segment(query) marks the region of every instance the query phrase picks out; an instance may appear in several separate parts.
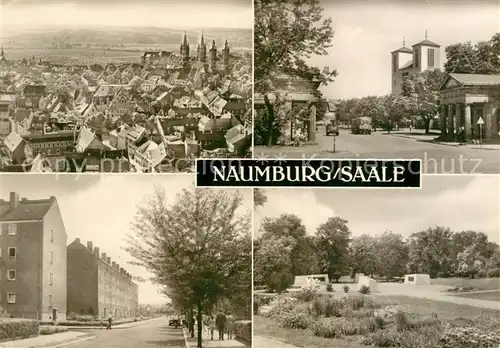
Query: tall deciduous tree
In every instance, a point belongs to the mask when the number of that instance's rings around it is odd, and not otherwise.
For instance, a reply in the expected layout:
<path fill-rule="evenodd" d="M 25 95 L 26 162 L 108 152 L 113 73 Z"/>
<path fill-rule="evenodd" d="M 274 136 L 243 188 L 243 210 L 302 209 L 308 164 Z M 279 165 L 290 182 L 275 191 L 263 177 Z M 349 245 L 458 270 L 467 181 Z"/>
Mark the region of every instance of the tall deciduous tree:
<path fill-rule="evenodd" d="M 402 276 L 406 273 L 406 266 L 408 262 L 408 250 L 402 235 L 393 232 L 387 231 L 377 237 L 377 250 L 378 254 L 377 265 L 378 275 L 385 277 L 389 280 L 393 277 Z"/>
<path fill-rule="evenodd" d="M 267 202 L 267 198 L 265 194 L 262 189 L 256 188 L 253 189 L 253 193 L 254 205 L 255 207 L 262 206 Z"/>
<path fill-rule="evenodd" d="M 330 18 L 323 18 L 323 9 L 319 0 L 256 0 L 254 6 L 255 13 L 254 36 L 254 62 L 255 88 L 256 92 L 263 94 L 267 112 L 268 131 L 272 132 L 276 117 L 274 108 L 268 94 L 275 90 L 273 83 L 273 76 L 284 73 L 293 77 L 299 77 L 311 80 L 317 80 L 324 84 L 331 82 L 337 73 L 326 66 L 322 69 L 308 65 L 307 59 L 314 55 L 326 55 L 334 35 Z M 268 146 L 272 141 L 273 137 L 271 133 L 267 136 Z"/>
<path fill-rule="evenodd" d="M 205 306 L 225 298 L 232 300 L 239 296 L 247 296 L 248 302 L 251 302 L 251 225 L 249 212 L 239 213 L 242 202 L 241 195 L 221 190 L 199 189 L 185 190 L 177 197 L 177 201 L 169 206 L 167 202 L 167 193 L 164 188 L 158 187 L 154 195 L 139 208 L 133 224 L 134 234 L 129 236 L 127 251 L 137 260 L 135 264 L 145 267 L 153 274 L 155 280 L 176 302 L 183 310 L 188 305 L 196 309 L 198 320 L 198 347 L 202 347 L 202 336 L 201 317 Z M 185 296 L 184 301 L 179 298 Z"/>
<path fill-rule="evenodd" d="M 347 225 L 347 220 L 342 219 L 339 217 L 332 217 L 318 227 L 316 234 L 316 243 L 319 255 L 320 265 L 322 271 L 328 274 L 329 278 L 338 282 L 339 278 L 348 272 L 349 262 L 349 248 L 351 233 Z"/>
<path fill-rule="evenodd" d="M 496 33 L 490 40 L 479 42 L 474 45 L 471 42 L 459 43 L 446 47 L 445 51 L 447 60 L 444 66 L 446 73 L 463 73 L 486 74 L 500 74 L 500 33 Z"/>
<path fill-rule="evenodd" d="M 351 261 L 352 274 L 353 278 L 356 273 L 362 273 L 373 276 L 377 272 L 376 268 L 378 264 L 377 261 L 379 257 L 378 252 L 378 242 L 376 238 L 372 236 L 366 234 L 355 238 L 354 237 L 351 243 L 350 259 Z"/>

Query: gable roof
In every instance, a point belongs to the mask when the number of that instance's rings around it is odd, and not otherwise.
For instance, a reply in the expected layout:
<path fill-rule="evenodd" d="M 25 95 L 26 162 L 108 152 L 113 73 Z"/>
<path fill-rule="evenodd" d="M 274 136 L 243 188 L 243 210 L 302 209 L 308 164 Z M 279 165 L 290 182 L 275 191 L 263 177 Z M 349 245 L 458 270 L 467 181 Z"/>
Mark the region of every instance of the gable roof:
<path fill-rule="evenodd" d="M 500 75 L 471 74 L 460 74 L 452 73 L 448 75 L 439 88 L 440 91 L 446 87 L 452 79 L 459 85 L 456 87 L 481 86 L 500 86 Z"/>
<path fill-rule="evenodd" d="M 7 148 L 11 151 L 13 151 L 17 149 L 19 145 L 23 142 L 23 138 L 18 134 L 16 132 L 12 132 L 4 139 L 4 143 Z"/>
<path fill-rule="evenodd" d="M 400 48 L 396 50 L 391 52 L 392 53 L 400 52 L 407 53 L 413 53 L 413 51 L 409 48 L 403 46 L 403 47 Z"/>
<path fill-rule="evenodd" d="M 10 203 L 7 201 L 2 201 L 0 204 L 0 221 L 10 221 L 35 220 L 42 219 L 47 213 L 52 206 L 52 205 L 56 200 L 54 196 L 49 199 L 39 200 L 25 200 L 21 199 L 17 207 L 13 210 L 10 209 Z"/>

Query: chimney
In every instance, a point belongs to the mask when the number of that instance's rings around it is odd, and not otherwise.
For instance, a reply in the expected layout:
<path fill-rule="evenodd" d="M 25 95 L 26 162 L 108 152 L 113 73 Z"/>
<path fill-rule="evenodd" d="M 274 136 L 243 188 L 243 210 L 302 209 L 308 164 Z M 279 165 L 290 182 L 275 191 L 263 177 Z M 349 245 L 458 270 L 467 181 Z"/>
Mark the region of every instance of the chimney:
<path fill-rule="evenodd" d="M 120 267 L 118 263 L 115 264 L 115 269 L 119 272 L 120 271 Z"/>
<path fill-rule="evenodd" d="M 102 253 L 101 256 L 101 257 L 105 262 L 107 259 L 107 254 L 106 253 Z"/>
<path fill-rule="evenodd" d="M 94 249 L 94 253 L 95 257 L 99 258 L 99 247 L 95 247 Z"/>
<path fill-rule="evenodd" d="M 15 210 L 18 207 L 19 203 L 19 196 L 18 194 L 14 192 L 10 192 L 10 206 L 11 210 Z"/>
<path fill-rule="evenodd" d="M 116 268 L 116 263 L 114 260 L 112 263 L 112 267 L 115 268 Z"/>
<path fill-rule="evenodd" d="M 92 253 L 93 249 L 93 245 L 92 241 L 88 241 L 87 243 L 87 247 Z"/>
<path fill-rule="evenodd" d="M 109 257 L 108 256 L 106 260 L 107 262 L 107 263 L 111 265 L 111 258 Z"/>
<path fill-rule="evenodd" d="M 124 274 L 124 269 L 122 268 L 120 268 L 120 273 L 123 274 Z"/>
<path fill-rule="evenodd" d="M 81 243 L 80 238 L 75 238 L 75 243 L 80 244 Z"/>

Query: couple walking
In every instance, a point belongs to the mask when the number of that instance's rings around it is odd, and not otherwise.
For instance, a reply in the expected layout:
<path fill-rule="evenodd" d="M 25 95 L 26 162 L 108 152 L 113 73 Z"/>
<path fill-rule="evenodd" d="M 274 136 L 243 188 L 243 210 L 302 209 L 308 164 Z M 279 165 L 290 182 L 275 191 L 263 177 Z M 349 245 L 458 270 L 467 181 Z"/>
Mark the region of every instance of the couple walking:
<path fill-rule="evenodd" d="M 211 336 L 211 340 L 215 339 L 214 338 L 214 332 L 216 328 L 219 334 L 219 340 L 224 340 L 224 334 L 227 333 L 228 339 L 232 339 L 233 335 L 234 325 L 234 318 L 228 311 L 226 316 L 225 312 L 219 311 L 215 318 L 212 315 L 208 321 L 208 326 Z"/>

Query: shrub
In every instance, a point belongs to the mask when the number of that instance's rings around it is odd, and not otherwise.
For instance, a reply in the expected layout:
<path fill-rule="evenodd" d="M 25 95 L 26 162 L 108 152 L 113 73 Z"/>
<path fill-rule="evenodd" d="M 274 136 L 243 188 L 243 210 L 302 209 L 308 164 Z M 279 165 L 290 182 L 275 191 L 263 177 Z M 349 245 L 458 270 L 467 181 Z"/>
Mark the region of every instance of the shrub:
<path fill-rule="evenodd" d="M 74 313 L 69 313 L 67 316 L 67 320 L 70 321 L 77 321 L 88 322 L 95 321 L 96 317 L 92 315 L 82 315 Z"/>
<path fill-rule="evenodd" d="M 369 337 L 366 338 L 362 343 L 365 345 L 372 345 L 376 347 L 396 347 L 397 345 L 399 335 L 395 331 L 391 330 L 381 330 L 377 331 Z"/>
<path fill-rule="evenodd" d="M 361 294 L 365 294 L 365 295 L 370 293 L 370 287 L 365 285 L 363 285 L 359 290 L 359 291 Z"/>
<path fill-rule="evenodd" d="M 69 330 L 65 327 L 49 326 L 43 326 L 45 327 L 40 327 L 39 334 L 42 335 L 48 335 L 62 332 L 66 332 Z"/>
<path fill-rule="evenodd" d="M 326 291 L 329 292 L 333 292 L 333 285 L 330 283 L 329 282 L 326 286 Z"/>
<path fill-rule="evenodd" d="M 235 337 L 239 338 L 245 341 L 246 342 L 251 342 L 252 340 L 252 321 L 248 320 L 244 320 L 246 321 L 236 321 L 234 327 Z"/>
<path fill-rule="evenodd" d="M 342 299 L 333 297 L 331 298 L 319 297 L 314 300 L 313 304 L 313 308 L 314 312 L 317 316 L 334 317 L 340 317 L 345 306 L 345 302 Z"/>
<path fill-rule="evenodd" d="M 39 331 L 39 324 L 37 320 L 23 319 L 0 319 L 0 341 L 8 340 L 12 340 L 18 338 L 27 338 L 31 336 L 38 335 Z"/>
<path fill-rule="evenodd" d="M 454 348 L 458 347 L 473 348 L 489 348 L 498 347 L 500 343 L 500 334 L 493 332 L 484 332 L 484 330 L 474 327 L 457 327 L 455 328 L 451 328 L 445 331 L 441 338 L 442 348 Z"/>
<path fill-rule="evenodd" d="M 300 304 L 293 307 L 290 311 L 282 312 L 278 318 L 278 322 L 281 327 L 293 329 L 307 329 L 311 324 L 313 320 L 310 312 L 308 304 Z"/>
<path fill-rule="evenodd" d="M 306 302 L 311 302 L 317 297 L 317 293 L 315 291 L 305 290 L 306 291 L 302 291 L 295 294 L 295 298 L 296 298 L 301 301 Z"/>
<path fill-rule="evenodd" d="M 315 321 L 310 325 L 310 329 L 312 333 L 316 336 L 326 338 L 334 338 L 339 336 L 337 329 L 337 325 L 330 319 L 326 318 L 319 318 L 321 319 Z"/>
<path fill-rule="evenodd" d="M 491 269 L 487 271 L 487 276 L 493 278 L 495 278 L 500 277 L 500 268 L 493 268 L 495 269 Z"/>
<path fill-rule="evenodd" d="M 347 293 L 349 292 L 350 288 L 348 285 L 344 285 L 343 288 L 344 292 Z"/>

